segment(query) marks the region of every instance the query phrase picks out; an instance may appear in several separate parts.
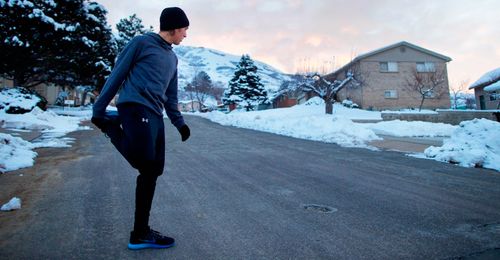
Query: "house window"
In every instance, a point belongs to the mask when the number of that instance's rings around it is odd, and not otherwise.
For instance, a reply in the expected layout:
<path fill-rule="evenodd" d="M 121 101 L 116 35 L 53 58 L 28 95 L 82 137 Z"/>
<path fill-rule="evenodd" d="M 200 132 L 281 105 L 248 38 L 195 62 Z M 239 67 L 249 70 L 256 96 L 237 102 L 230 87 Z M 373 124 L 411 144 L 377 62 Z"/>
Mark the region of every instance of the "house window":
<path fill-rule="evenodd" d="M 500 94 L 498 93 L 496 92 L 498 91 L 495 91 L 491 92 L 489 96 L 490 96 L 490 101 L 494 101 L 499 99 L 500 98 Z"/>
<path fill-rule="evenodd" d="M 398 63 L 396 62 L 381 62 L 379 63 L 380 67 L 380 72 L 398 72 Z"/>
<path fill-rule="evenodd" d="M 384 91 L 384 97 L 387 99 L 396 99 L 398 98 L 397 91 L 398 90 L 388 90 Z"/>
<path fill-rule="evenodd" d="M 435 72 L 435 64 L 432 62 L 417 62 L 416 66 L 417 70 L 417 72 Z"/>

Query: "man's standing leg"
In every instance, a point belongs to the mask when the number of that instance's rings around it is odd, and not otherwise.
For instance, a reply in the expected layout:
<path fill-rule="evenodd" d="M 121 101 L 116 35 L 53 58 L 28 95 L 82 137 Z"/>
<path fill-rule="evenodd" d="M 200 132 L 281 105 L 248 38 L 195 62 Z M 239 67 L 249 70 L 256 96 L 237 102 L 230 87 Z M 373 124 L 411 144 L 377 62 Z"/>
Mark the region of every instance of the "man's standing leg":
<path fill-rule="evenodd" d="M 165 155 L 165 138 L 163 120 L 157 124 L 159 124 L 158 131 L 154 134 L 157 136 L 155 142 L 155 160 L 146 168 L 141 169 L 138 178 L 137 176 L 136 197 L 136 206 L 134 227 L 134 231 L 145 230 L 149 229 L 149 218 L 156 185 L 156 181 L 159 176 L 163 174 Z"/>
<path fill-rule="evenodd" d="M 156 181 L 158 176 L 150 173 L 141 173 L 137 176 L 136 185 L 136 198 L 135 206 L 136 204 L 135 213 L 134 228 L 134 232 L 141 234 L 146 233 L 149 229 L 149 218 L 156 185 Z"/>

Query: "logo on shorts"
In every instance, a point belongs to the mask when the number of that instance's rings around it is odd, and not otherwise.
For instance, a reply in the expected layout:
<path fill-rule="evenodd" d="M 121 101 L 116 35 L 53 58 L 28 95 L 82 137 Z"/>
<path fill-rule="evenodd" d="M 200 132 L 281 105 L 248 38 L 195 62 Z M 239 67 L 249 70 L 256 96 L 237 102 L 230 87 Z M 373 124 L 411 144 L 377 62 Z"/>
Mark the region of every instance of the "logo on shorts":
<path fill-rule="evenodd" d="M 148 118 L 142 118 L 142 122 L 148 123 L 149 122 Z"/>

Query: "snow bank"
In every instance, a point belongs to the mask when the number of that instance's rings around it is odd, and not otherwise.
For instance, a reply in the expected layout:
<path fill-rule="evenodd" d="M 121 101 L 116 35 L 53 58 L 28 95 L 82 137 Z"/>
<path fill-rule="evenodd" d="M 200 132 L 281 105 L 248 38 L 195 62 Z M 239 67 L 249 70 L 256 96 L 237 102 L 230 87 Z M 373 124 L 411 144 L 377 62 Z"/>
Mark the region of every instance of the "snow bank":
<path fill-rule="evenodd" d="M 37 107 L 36 107 L 29 113 L 14 115 L 0 112 L 0 120 L 3 121 L 2 127 L 7 128 L 31 130 L 38 130 L 42 132 L 41 138 L 37 139 L 35 145 L 37 147 L 69 147 L 72 139 L 64 139 L 54 140 L 61 137 L 72 131 L 90 129 L 87 127 L 80 127 L 79 124 L 82 119 L 77 117 L 65 116 L 60 116 L 50 110 L 44 111 Z"/>
<path fill-rule="evenodd" d="M 465 167 L 481 167 L 493 169 L 500 171 L 500 123 L 485 119 L 474 119 L 474 120 L 462 122 L 458 128 L 453 133 L 450 138 L 444 140 L 443 146 L 439 147 L 430 147 L 423 152 L 426 157 L 445 162 L 455 163 Z"/>
<path fill-rule="evenodd" d="M 347 147 L 369 147 L 365 144 L 370 141 L 379 139 L 372 130 L 359 127 L 349 119 L 341 116 L 323 115 L 311 115 L 306 117 L 297 115 L 288 117 L 289 118 L 278 116 L 283 109 L 274 109 L 274 111 L 270 110 L 266 113 L 265 111 L 249 112 L 247 113 L 241 112 L 226 114 L 216 111 L 209 113 L 200 115 L 220 124 L 256 130 L 304 139 L 334 143 Z"/>
<path fill-rule="evenodd" d="M 411 122 L 398 120 L 375 123 L 354 123 L 350 120 L 381 120 L 381 112 L 347 108 L 339 104 L 334 104 L 333 115 L 325 115 L 324 101 L 316 96 L 303 104 L 288 108 L 284 108 L 250 112 L 234 111 L 228 114 L 217 112 L 199 115 L 221 124 L 275 133 L 299 138 L 336 143 L 343 146 L 366 147 L 365 143 L 380 139 L 376 134 L 406 137 L 449 137 L 457 127 L 449 124 L 424 122 L 417 121 Z"/>
<path fill-rule="evenodd" d="M 334 115 L 326 115 L 324 109 L 324 101 L 319 98 L 312 98 L 306 103 L 289 108 L 283 108 L 249 112 L 236 111 L 226 114 L 216 111 L 204 114 L 196 114 L 210 120 L 221 124 L 267 132 L 304 139 L 334 143 L 347 147 L 368 147 L 367 143 L 371 141 L 380 139 L 371 129 L 360 127 L 360 125 L 352 122 L 351 119 L 380 119 L 380 113 L 347 108 L 339 104 L 334 104 Z"/>
<path fill-rule="evenodd" d="M 2 206 L 0 209 L 2 211 L 9 211 L 19 209 L 21 208 L 21 200 L 19 198 L 15 197 L 13 197 L 9 202 L 3 205 Z"/>
<path fill-rule="evenodd" d="M 376 123 L 370 123 L 364 124 L 359 127 L 367 127 L 373 130 L 378 134 L 395 136 L 402 137 L 439 137 L 450 136 L 457 127 L 449 124 L 440 123 L 436 123 L 416 121 L 406 121 L 394 120 L 392 121 L 387 121 Z"/>
<path fill-rule="evenodd" d="M 82 120 L 88 119 L 91 115 L 91 109 L 68 112 L 77 116 L 67 116 L 57 115 L 53 110 L 43 111 L 35 105 L 31 112 L 22 114 L 8 114 L 4 110 L 0 110 L 0 127 L 21 132 L 40 131 L 41 135 L 31 142 L 31 143 L 20 138 L 7 134 L 0 134 L 0 171 L 4 172 L 32 166 L 37 153 L 32 151 L 34 148 L 49 147 L 70 147 L 74 140 L 73 138 L 63 137 L 68 133 L 74 131 L 92 129 L 89 127 L 83 127 L 79 125 Z M 29 102 L 20 102 L 25 104 Z"/>
<path fill-rule="evenodd" d="M 18 137 L 13 136 L 8 134 L 0 133 L 0 172 L 4 172 L 32 166 L 34 163 L 34 159 L 37 155 L 37 153 L 31 150 L 34 149 L 34 145 Z"/>
<path fill-rule="evenodd" d="M 51 111 L 58 115 L 77 117 L 81 120 L 90 120 L 92 116 L 92 109 L 89 107 L 54 107 L 49 109 Z"/>
<path fill-rule="evenodd" d="M 7 89 L 0 89 L 0 111 L 5 113 L 10 110 L 10 111 L 15 110 L 31 111 L 37 104 L 41 99 L 35 95 L 27 92 L 28 90 L 20 88 L 11 88 Z"/>

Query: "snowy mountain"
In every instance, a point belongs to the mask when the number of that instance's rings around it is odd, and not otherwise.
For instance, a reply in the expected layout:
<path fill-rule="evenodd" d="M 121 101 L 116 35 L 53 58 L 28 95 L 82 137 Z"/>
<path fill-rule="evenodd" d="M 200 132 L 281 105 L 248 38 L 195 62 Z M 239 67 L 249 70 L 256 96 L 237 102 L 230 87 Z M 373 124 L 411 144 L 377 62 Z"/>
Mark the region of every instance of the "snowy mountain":
<path fill-rule="evenodd" d="M 234 55 L 211 49 L 202 47 L 176 46 L 173 51 L 177 54 L 179 61 L 178 67 L 179 73 L 179 88 L 182 89 L 192 80 L 197 72 L 204 71 L 210 76 L 213 82 L 221 82 L 224 87 L 226 88 L 229 82 L 234 75 L 234 72 L 239 61 L 240 61 L 241 55 Z M 284 80 L 290 80 L 289 76 L 270 66 L 262 62 L 255 60 L 253 61 L 258 68 L 258 74 L 268 93 L 277 91 L 279 87 Z"/>

